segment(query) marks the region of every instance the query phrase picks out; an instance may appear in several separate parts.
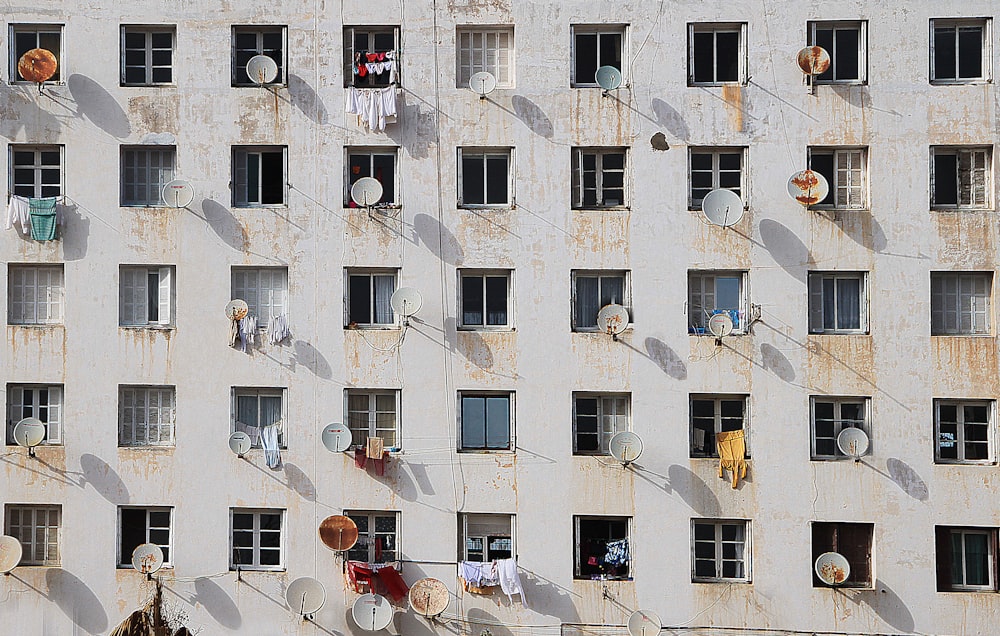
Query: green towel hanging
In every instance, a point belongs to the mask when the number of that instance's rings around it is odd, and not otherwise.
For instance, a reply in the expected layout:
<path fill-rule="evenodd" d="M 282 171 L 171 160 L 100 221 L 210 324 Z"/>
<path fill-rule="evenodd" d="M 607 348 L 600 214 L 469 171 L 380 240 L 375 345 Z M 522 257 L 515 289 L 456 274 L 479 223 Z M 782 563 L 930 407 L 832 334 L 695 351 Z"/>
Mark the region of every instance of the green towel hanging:
<path fill-rule="evenodd" d="M 31 238 L 37 241 L 48 241 L 56 239 L 56 231 L 57 219 L 56 204 L 57 200 L 54 196 L 49 198 L 33 198 L 29 200 L 29 210 L 31 225 Z"/>

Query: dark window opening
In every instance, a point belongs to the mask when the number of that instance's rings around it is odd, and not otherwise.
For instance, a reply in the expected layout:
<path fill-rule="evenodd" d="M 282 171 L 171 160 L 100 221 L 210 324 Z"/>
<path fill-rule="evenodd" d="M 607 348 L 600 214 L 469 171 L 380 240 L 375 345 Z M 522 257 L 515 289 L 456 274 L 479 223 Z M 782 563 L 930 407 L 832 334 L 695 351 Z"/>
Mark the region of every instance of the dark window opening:
<path fill-rule="evenodd" d="M 508 187 L 509 183 L 509 154 L 480 154 L 462 153 L 462 197 L 461 204 L 466 205 L 501 205 L 509 203 Z"/>
<path fill-rule="evenodd" d="M 357 205 L 350 197 L 350 187 L 361 178 L 368 177 L 374 178 L 382 185 L 383 193 L 380 200 L 371 204 L 379 203 L 390 204 L 395 203 L 395 154 L 381 154 L 371 152 L 367 153 L 349 153 L 349 180 L 347 201 L 349 206 L 353 207 Z"/>
<path fill-rule="evenodd" d="M 620 517 L 595 518 L 577 517 L 576 570 L 576 579 L 630 579 L 631 549 L 628 536 L 629 519 Z"/>
<path fill-rule="evenodd" d="M 508 322 L 508 312 L 507 307 L 508 293 L 507 284 L 509 279 L 505 276 L 487 276 L 470 275 L 462 277 L 462 325 L 467 326 L 506 326 Z"/>
<path fill-rule="evenodd" d="M 822 553 L 835 552 L 845 557 L 850 565 L 850 573 L 844 582 L 839 587 L 867 588 L 872 586 L 871 567 L 871 560 L 873 533 L 873 524 L 859 523 L 838 523 L 812 522 L 812 557 L 813 563 Z M 813 587 L 827 587 L 813 571 Z"/>

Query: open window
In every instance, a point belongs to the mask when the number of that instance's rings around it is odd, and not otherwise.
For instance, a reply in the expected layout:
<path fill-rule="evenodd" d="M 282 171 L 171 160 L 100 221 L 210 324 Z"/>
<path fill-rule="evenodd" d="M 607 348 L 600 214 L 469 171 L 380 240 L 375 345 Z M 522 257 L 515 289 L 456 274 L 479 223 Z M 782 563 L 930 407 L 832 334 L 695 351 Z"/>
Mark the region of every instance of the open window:
<path fill-rule="evenodd" d="M 958 147 L 932 146 L 931 151 L 931 207 L 938 209 L 992 209 L 992 148 L 988 146 L 981 147 L 965 146 Z"/>
<path fill-rule="evenodd" d="M 389 207 L 397 204 L 396 187 L 396 163 L 398 151 L 396 147 L 368 148 L 353 148 L 347 148 L 347 172 L 345 186 L 345 207 L 357 207 L 357 203 L 352 200 L 350 191 L 355 182 L 362 178 L 369 177 L 376 179 L 382 186 L 384 192 L 379 202 L 371 207 Z"/>
<path fill-rule="evenodd" d="M 829 53 L 831 62 L 829 69 L 815 78 L 815 83 L 834 84 L 864 84 L 867 80 L 867 21 L 822 21 L 824 22 L 809 22 L 809 46 L 821 46 Z"/>
<path fill-rule="evenodd" d="M 811 416 L 811 460 L 830 460 L 849 459 L 841 451 L 837 443 L 838 436 L 846 428 L 856 428 L 865 432 L 870 438 L 872 434 L 870 418 L 870 398 L 850 397 L 814 396 L 810 398 Z"/>
<path fill-rule="evenodd" d="M 688 272 L 689 300 L 688 308 L 689 326 L 688 333 L 695 335 L 711 335 L 708 326 L 712 316 L 721 313 L 727 313 L 733 321 L 733 333 L 740 334 L 745 333 L 747 328 L 747 313 L 748 302 L 746 290 L 746 272 L 704 271 L 694 270 Z"/>
<path fill-rule="evenodd" d="M 631 556 L 630 533 L 631 518 L 610 516 L 574 516 L 575 540 L 575 579 L 631 580 Z"/>
<path fill-rule="evenodd" d="M 394 82 L 399 85 L 400 58 L 399 54 L 400 26 L 344 26 L 344 75 L 345 87 L 385 87 Z"/>
<path fill-rule="evenodd" d="M 396 289 L 397 272 L 390 270 L 372 270 L 348 269 L 346 273 L 347 283 L 346 314 L 346 328 L 390 328 L 396 326 L 396 319 L 390 302 L 392 295 Z"/>
<path fill-rule="evenodd" d="M 995 444 L 996 430 L 995 419 L 996 404 L 994 400 L 953 400 L 935 399 L 934 404 L 935 446 L 935 462 L 940 463 L 965 464 L 991 464 L 996 462 Z"/>
<path fill-rule="evenodd" d="M 827 207 L 837 209 L 867 209 L 867 148 L 811 147 L 808 150 L 808 168 L 821 174 L 829 183 L 829 192 L 825 198 L 812 207 Z"/>
<path fill-rule="evenodd" d="M 598 87 L 595 75 L 598 68 L 605 66 L 610 66 L 624 73 L 623 65 L 625 36 L 625 25 L 571 25 L 573 45 L 572 54 L 573 58 L 571 87 Z"/>
<path fill-rule="evenodd" d="M 380 390 L 348 389 L 345 394 L 345 404 L 347 424 L 352 433 L 352 448 L 365 448 L 369 437 L 382 437 L 384 449 L 398 447 L 398 432 L 399 390 Z"/>
<path fill-rule="evenodd" d="M 135 327 L 166 326 L 173 324 L 173 307 L 174 295 L 172 266 L 121 266 L 119 273 L 119 326 Z"/>
<path fill-rule="evenodd" d="M 572 329 L 579 332 L 598 332 L 597 318 L 600 309 L 610 304 L 617 304 L 630 308 L 631 295 L 628 286 L 628 272 L 608 270 L 589 271 L 585 270 L 575 270 L 571 273 L 573 294 Z"/>
<path fill-rule="evenodd" d="M 716 86 L 733 83 L 746 84 L 746 23 L 690 23 L 688 27 L 688 86 Z"/>
<path fill-rule="evenodd" d="M 859 334 L 868 332 L 867 289 L 867 276 L 865 272 L 808 272 L 809 298 L 809 332 L 816 334 Z"/>
<path fill-rule="evenodd" d="M 132 568 L 132 554 L 139 545 L 150 543 L 159 547 L 163 551 L 164 566 L 170 567 L 172 562 L 171 554 L 172 536 L 172 507 L 119 507 L 119 539 L 118 568 Z"/>
<path fill-rule="evenodd" d="M 749 458 L 749 441 L 747 421 L 748 397 L 744 395 L 713 395 L 691 394 L 690 399 L 690 457 L 695 458 L 719 458 L 716 438 L 719 432 L 744 431 L 747 456 Z"/>
<path fill-rule="evenodd" d="M 515 558 L 513 530 L 513 515 L 504 514 L 460 513 L 459 518 L 459 561 L 487 562 L 503 559 Z"/>
<path fill-rule="evenodd" d="M 606 209 L 627 207 L 625 182 L 626 168 L 626 150 L 622 148 L 572 148 L 573 190 L 573 209 Z"/>
<path fill-rule="evenodd" d="M 750 582 L 750 551 L 749 522 L 745 520 L 728 520 L 692 519 L 692 581 L 705 583 L 718 582 Z"/>
<path fill-rule="evenodd" d="M 930 78 L 932 84 L 948 84 L 989 82 L 992 78 L 992 20 L 988 18 L 965 18 L 961 19 L 930 19 Z"/>
<path fill-rule="evenodd" d="M 630 393 L 573 393 L 573 449 L 575 455 L 609 455 L 609 442 L 615 434 L 630 430 Z"/>
<path fill-rule="evenodd" d="M 54 74 L 47 82 L 64 82 L 64 62 L 61 45 L 63 26 L 55 24 L 11 24 L 9 40 L 10 44 L 10 66 L 9 73 L 12 83 L 29 82 L 21 76 L 18 67 L 18 62 L 25 53 L 33 49 L 40 48 L 51 52 L 58 63 Z"/>
<path fill-rule="evenodd" d="M 272 59 L 277 66 L 278 72 L 272 84 L 287 85 L 286 64 L 286 48 L 287 26 L 271 26 L 253 25 L 251 26 L 233 26 L 232 31 L 232 87 L 257 86 L 257 82 L 249 77 L 246 68 L 250 59 L 258 55 L 263 55 Z"/>
<path fill-rule="evenodd" d="M 352 511 L 345 511 L 344 514 L 354 521 L 358 528 L 359 534 L 357 543 L 347 553 L 348 560 L 379 564 L 397 561 L 400 557 L 398 546 L 398 512 Z"/>
<path fill-rule="evenodd" d="M 6 392 L 7 410 L 6 445 L 11 446 L 16 444 L 13 435 L 14 426 L 23 419 L 31 417 L 39 419 L 45 425 L 45 433 L 41 445 L 59 445 L 63 443 L 63 385 L 19 384 L 8 384 Z"/>
<path fill-rule="evenodd" d="M 845 557 L 850 565 L 850 574 L 839 587 L 864 588 L 871 588 L 873 584 L 872 568 L 873 540 L 873 523 L 860 523 L 812 522 L 812 561 L 809 565 L 812 570 L 816 559 L 822 554 L 828 552 L 836 552 Z M 813 587 L 828 587 L 816 576 L 813 570 Z"/>
<path fill-rule="evenodd" d="M 998 529 L 989 527 L 935 526 L 937 591 L 993 592 L 998 589 L 997 563 L 998 545 Z"/>
<path fill-rule="evenodd" d="M 286 194 L 286 162 L 287 146 L 238 146 L 233 148 L 233 207 L 256 207 L 272 205 L 285 205 L 287 201 Z"/>
<path fill-rule="evenodd" d="M 244 432 L 251 438 L 252 448 L 261 448 L 260 434 L 266 426 L 277 426 L 277 433 L 278 447 L 282 449 L 286 448 L 286 441 L 283 424 L 284 416 L 284 400 L 285 388 L 232 388 L 233 414 L 231 432 Z"/>

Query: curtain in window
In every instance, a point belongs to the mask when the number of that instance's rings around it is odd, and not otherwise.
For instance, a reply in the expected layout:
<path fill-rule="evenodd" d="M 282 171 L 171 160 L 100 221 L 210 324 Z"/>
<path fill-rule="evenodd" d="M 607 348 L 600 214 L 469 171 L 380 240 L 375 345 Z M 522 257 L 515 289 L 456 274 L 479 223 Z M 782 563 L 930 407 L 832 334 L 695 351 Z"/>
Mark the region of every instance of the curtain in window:
<path fill-rule="evenodd" d="M 391 297 L 395 289 L 395 279 L 393 275 L 374 275 L 373 277 L 375 308 L 375 313 L 373 323 L 380 324 L 389 324 L 393 323 L 393 314 L 390 302 Z"/>
<path fill-rule="evenodd" d="M 575 320 L 577 328 L 586 327 L 595 327 L 597 323 L 597 314 L 600 308 L 599 301 L 599 285 L 597 277 L 577 277 L 576 282 L 576 302 L 575 306 L 576 312 Z"/>

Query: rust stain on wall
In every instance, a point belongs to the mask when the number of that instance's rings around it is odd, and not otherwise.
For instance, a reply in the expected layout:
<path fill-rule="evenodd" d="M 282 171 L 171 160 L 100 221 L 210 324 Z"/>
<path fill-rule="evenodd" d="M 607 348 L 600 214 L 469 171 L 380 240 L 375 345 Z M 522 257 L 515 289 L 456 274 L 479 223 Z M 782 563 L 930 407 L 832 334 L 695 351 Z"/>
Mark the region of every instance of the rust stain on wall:
<path fill-rule="evenodd" d="M 509 331 L 456 331 L 456 350 L 465 358 L 466 371 L 471 379 L 476 382 L 505 381 L 517 378 L 517 333 Z"/>
<path fill-rule="evenodd" d="M 727 116 L 730 127 L 737 132 L 742 132 L 744 125 L 744 106 L 742 97 L 742 87 L 738 84 L 726 84 L 722 86 L 722 98 L 726 105 Z"/>
<path fill-rule="evenodd" d="M 870 395 L 876 385 L 876 377 L 874 371 L 874 352 L 871 335 L 856 335 L 839 334 L 835 335 L 809 335 L 807 342 L 808 387 L 829 387 L 833 393 L 854 393 L 858 395 Z"/>
<path fill-rule="evenodd" d="M 752 210 L 746 210 L 740 222 L 728 228 L 721 228 L 708 222 L 701 211 L 690 211 L 697 221 L 696 230 L 690 235 L 692 239 L 691 253 L 697 255 L 706 262 L 726 263 L 726 268 L 739 269 L 750 269 L 752 243 L 747 237 L 751 235 L 754 222 Z"/>
<path fill-rule="evenodd" d="M 993 270 L 996 257 L 996 247 L 997 223 L 994 216 L 971 212 L 953 212 L 939 211 L 931 214 L 937 228 L 937 234 L 940 240 L 939 251 L 939 260 L 966 267 Z"/>
<path fill-rule="evenodd" d="M 141 132 L 152 132 L 161 131 L 176 132 L 178 128 L 179 97 L 162 92 L 158 92 L 155 96 L 141 96 L 133 97 L 128 100 L 129 119 L 134 123 L 134 129 Z"/>
<path fill-rule="evenodd" d="M 611 255 L 627 263 L 630 251 L 630 212 L 608 212 L 574 211 L 572 215 L 571 228 L 571 245 L 576 251 L 575 257 L 580 261 L 586 262 L 593 259 L 586 258 L 586 254 Z"/>
<path fill-rule="evenodd" d="M 938 384 L 942 391 L 947 386 L 953 390 L 957 390 L 963 395 L 973 394 L 980 396 L 994 395 L 999 392 L 997 341 L 993 337 L 931 336 L 931 357 Z"/>

